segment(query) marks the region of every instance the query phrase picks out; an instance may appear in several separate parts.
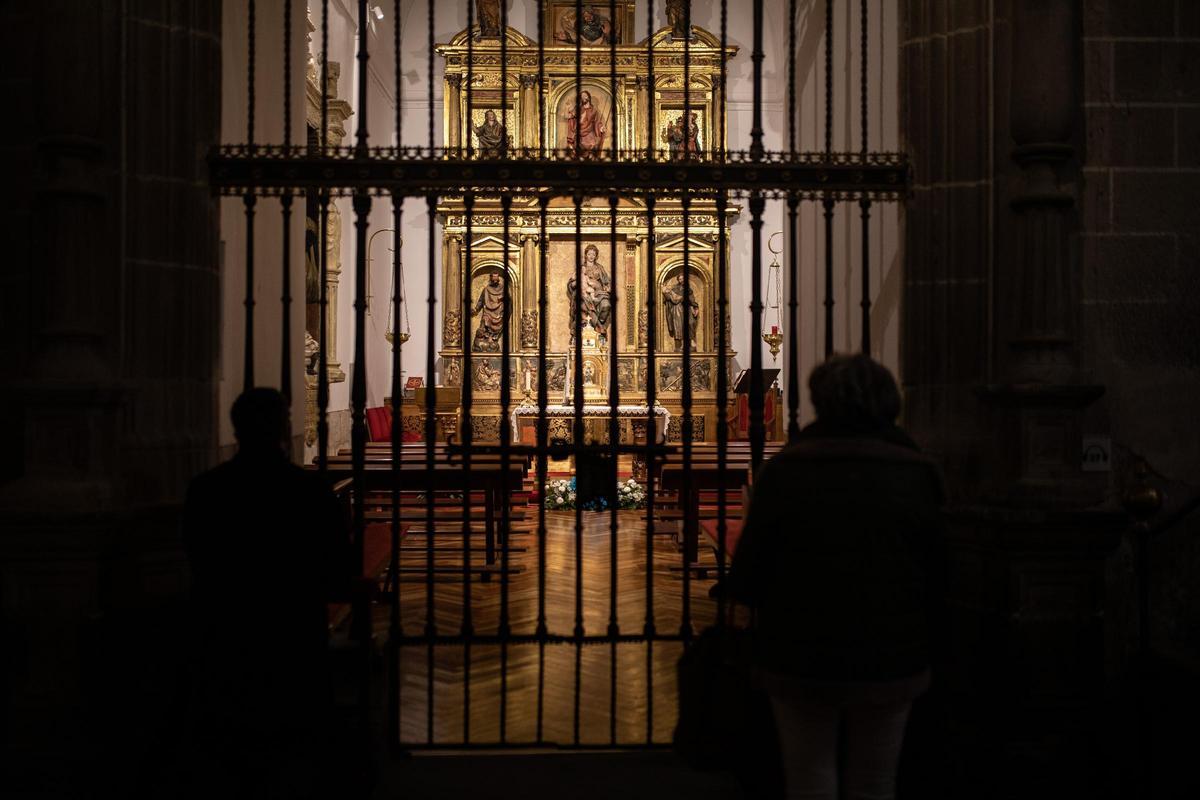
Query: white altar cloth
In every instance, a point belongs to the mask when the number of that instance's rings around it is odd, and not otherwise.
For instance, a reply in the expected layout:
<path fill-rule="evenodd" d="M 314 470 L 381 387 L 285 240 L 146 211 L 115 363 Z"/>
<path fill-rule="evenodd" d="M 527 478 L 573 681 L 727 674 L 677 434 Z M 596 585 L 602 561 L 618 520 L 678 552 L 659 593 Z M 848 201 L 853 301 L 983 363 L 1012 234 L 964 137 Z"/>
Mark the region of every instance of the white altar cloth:
<path fill-rule="evenodd" d="M 511 422 L 514 440 L 519 440 L 519 417 L 537 417 L 540 409 L 535 405 L 519 405 L 511 411 Z M 670 415 L 669 410 L 657 404 L 654 409 L 657 443 L 664 443 L 666 439 L 666 430 Z M 619 405 L 616 410 L 618 418 L 647 419 L 650 410 L 646 404 L 640 405 Z M 545 406 L 547 419 L 562 418 L 574 418 L 577 410 L 573 405 L 554 404 Z M 582 406 L 582 416 L 608 418 L 613 411 L 610 405 L 591 404 Z"/>

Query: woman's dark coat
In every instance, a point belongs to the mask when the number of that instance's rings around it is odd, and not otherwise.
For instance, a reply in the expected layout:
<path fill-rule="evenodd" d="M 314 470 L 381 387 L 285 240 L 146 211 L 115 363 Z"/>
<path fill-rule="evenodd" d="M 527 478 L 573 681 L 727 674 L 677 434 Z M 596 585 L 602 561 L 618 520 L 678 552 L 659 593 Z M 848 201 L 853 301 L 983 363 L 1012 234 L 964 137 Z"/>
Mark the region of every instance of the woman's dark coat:
<path fill-rule="evenodd" d="M 757 608 L 756 661 L 766 670 L 812 680 L 885 680 L 912 675 L 928 667 L 943 572 L 942 486 L 938 469 L 900 429 L 835 430 L 816 422 L 802 432 L 801 439 L 766 463 L 755 477 L 746 525 L 729 575 L 732 596 Z"/>

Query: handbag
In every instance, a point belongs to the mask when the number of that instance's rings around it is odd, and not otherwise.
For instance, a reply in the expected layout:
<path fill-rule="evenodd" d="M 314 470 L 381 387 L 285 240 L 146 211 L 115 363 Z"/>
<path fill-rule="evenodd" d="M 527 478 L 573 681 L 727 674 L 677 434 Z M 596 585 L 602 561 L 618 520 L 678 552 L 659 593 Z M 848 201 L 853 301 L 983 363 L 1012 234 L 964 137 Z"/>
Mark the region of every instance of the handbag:
<path fill-rule="evenodd" d="M 783 775 L 776 728 L 768 697 L 753 679 L 753 633 L 747 629 L 724 626 L 707 628 L 686 648 L 677 665 L 678 719 L 673 738 L 674 751 L 688 764 L 698 770 L 729 770 L 737 776 L 749 798 L 783 797 Z"/>

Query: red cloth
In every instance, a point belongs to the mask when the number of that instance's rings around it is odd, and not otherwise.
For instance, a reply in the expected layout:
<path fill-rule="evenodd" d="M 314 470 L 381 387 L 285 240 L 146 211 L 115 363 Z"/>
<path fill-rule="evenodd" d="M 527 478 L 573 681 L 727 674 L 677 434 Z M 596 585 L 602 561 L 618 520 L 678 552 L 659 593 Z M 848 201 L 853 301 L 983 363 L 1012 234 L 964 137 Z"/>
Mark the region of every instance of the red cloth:
<path fill-rule="evenodd" d="M 390 407 L 385 406 L 365 409 L 370 441 L 377 442 L 390 441 L 393 414 Z"/>
<path fill-rule="evenodd" d="M 749 393 L 737 394 L 737 434 L 740 438 L 748 436 L 750 421 L 750 408 Z M 764 426 L 769 433 L 774 421 L 776 409 L 776 391 L 768 388 L 764 394 Z"/>

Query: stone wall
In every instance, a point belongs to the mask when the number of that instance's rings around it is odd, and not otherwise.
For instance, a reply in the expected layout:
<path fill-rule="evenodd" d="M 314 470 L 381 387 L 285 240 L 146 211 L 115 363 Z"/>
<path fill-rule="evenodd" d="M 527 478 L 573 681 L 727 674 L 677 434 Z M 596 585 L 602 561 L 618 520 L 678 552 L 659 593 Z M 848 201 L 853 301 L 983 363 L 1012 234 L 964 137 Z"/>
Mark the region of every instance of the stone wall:
<path fill-rule="evenodd" d="M 1086 362 L 1107 390 L 1105 404 L 1117 457 L 1145 457 L 1167 491 L 1167 511 L 1200 492 L 1200 425 L 1196 425 L 1200 388 L 1200 40 L 1200 5 L 1184 0 L 1127 3 L 1120 0 L 1097 0 L 1084 4 L 1083 33 L 1084 63 L 1083 108 L 1086 124 L 1081 231 L 1083 340 Z M 1194 517 L 1157 540 L 1154 546 L 1154 636 L 1158 648 L 1200 663 L 1200 630 L 1187 623 L 1200 617 L 1200 595 L 1192 578 L 1200 568 L 1200 518 Z"/>
<path fill-rule="evenodd" d="M 187 578 L 179 541 L 178 511 L 188 479 L 215 457 L 215 377 L 219 320 L 216 206 L 207 184 L 206 152 L 216 143 L 220 113 L 220 3 L 214 0 L 162 3 L 80 3 L 62 2 L 5 4 L 0 19 L 9 39 L 4 68 L 21 121 L 9 125 L 1 153 L 14 208 L 5 218 L 6 253 L 0 327 L 5 366 L 0 396 L 10 431 L 0 470 L 0 589 L 3 648 L 0 678 L 5 710 L 0 736 L 6 788 L 76 797 L 121 773 L 125 782 L 140 767 L 178 687 L 179 621 Z"/>

